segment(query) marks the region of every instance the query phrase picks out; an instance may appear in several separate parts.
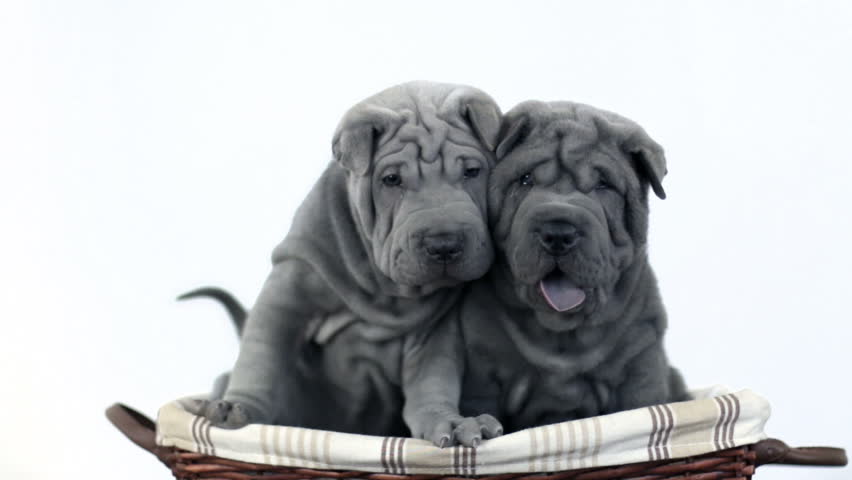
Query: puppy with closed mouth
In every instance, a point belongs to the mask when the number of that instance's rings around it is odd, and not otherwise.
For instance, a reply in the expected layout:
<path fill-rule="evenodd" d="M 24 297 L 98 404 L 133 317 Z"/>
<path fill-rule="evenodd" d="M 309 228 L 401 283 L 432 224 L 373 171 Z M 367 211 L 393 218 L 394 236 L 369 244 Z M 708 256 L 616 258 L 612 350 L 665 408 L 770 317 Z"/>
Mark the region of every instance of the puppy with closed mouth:
<path fill-rule="evenodd" d="M 288 234 L 273 253 L 273 267 L 253 308 L 240 323 L 241 343 L 238 359 L 221 397 L 198 403 L 196 410 L 217 426 L 234 429 L 250 423 L 277 424 L 365 434 L 406 435 L 401 414 L 404 401 L 409 428 L 416 436 L 432 438 L 440 445 L 484 431 L 496 436 L 502 427 L 489 416 L 440 418 L 418 399 L 423 391 L 439 388 L 458 399 L 461 381 L 444 382 L 445 370 L 455 368 L 421 352 L 440 357 L 445 349 L 455 352 L 461 348 L 460 339 L 438 322 L 460 297 L 460 285 L 485 275 L 492 263 L 493 250 L 487 227 L 487 177 L 495 162 L 493 151 L 502 118 L 499 108 L 489 96 L 473 87 L 413 81 L 384 90 L 351 108 L 344 116 L 333 139 L 334 158 L 299 209 Z M 231 300 L 232 313 L 241 321 L 241 308 Z"/>
<path fill-rule="evenodd" d="M 688 399 L 680 374 L 669 365 L 662 344 L 667 318 L 647 256 L 648 204 L 649 189 L 662 199 L 665 195 L 661 182 L 667 170 L 663 150 L 638 124 L 615 114 L 573 102 L 524 102 L 506 114 L 497 153 L 499 162 L 491 176 L 489 198 L 490 223 L 498 257 L 489 276 L 472 284 L 465 299 L 454 313 L 466 345 L 463 393 L 459 407 L 461 414 L 488 412 L 497 418 L 510 431 L 673 401 Z"/>

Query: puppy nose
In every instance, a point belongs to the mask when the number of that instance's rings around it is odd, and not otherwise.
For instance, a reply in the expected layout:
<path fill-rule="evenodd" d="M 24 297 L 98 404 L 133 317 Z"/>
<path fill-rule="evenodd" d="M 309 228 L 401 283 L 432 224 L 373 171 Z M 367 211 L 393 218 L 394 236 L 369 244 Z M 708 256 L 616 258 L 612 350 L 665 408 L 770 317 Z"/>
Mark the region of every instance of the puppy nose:
<path fill-rule="evenodd" d="M 554 256 L 561 256 L 567 254 L 579 241 L 581 233 L 573 224 L 563 221 L 549 221 L 540 226 L 537 231 L 539 241 L 546 252 Z"/>
<path fill-rule="evenodd" d="M 435 234 L 428 235 L 423 238 L 423 247 L 431 260 L 442 263 L 450 263 L 456 260 L 462 255 L 464 243 L 462 235 L 450 233 Z"/>

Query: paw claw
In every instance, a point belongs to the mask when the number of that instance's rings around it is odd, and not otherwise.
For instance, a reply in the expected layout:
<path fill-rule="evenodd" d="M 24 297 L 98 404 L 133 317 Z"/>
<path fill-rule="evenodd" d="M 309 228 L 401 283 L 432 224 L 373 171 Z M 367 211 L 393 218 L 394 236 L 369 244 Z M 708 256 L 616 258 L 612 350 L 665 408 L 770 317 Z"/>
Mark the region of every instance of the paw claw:
<path fill-rule="evenodd" d="M 503 428 L 499 421 L 497 421 L 493 416 L 486 414 L 475 417 L 480 426 L 480 430 L 484 438 L 488 439 L 495 438 L 503 434 Z"/>

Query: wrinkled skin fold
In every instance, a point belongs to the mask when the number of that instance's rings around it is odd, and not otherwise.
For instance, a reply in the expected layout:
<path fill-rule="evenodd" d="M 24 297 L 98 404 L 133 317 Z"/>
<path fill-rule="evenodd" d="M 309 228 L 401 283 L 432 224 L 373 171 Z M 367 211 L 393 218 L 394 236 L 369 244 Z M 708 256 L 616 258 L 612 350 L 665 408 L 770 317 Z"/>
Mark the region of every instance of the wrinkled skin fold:
<path fill-rule="evenodd" d="M 222 396 L 196 406 L 214 425 L 235 429 L 249 423 L 277 424 L 375 435 L 406 435 L 410 430 L 420 437 L 443 441 L 443 434 L 425 426 L 438 421 L 435 412 L 417 403 L 420 392 L 431 388 L 450 366 L 430 361 L 432 356 L 462 349 L 452 323 L 439 322 L 460 297 L 460 285 L 485 275 L 493 262 L 493 249 L 486 222 L 487 179 L 496 162 L 493 153 L 502 114 L 492 99 L 479 90 L 459 85 L 412 82 L 387 89 L 352 107 L 343 118 L 333 139 L 333 160 L 297 212 L 289 233 L 272 254 L 273 268 L 245 321 L 239 356 Z M 495 429 L 491 418 L 477 416 L 472 419 L 452 418 L 451 442 L 464 438 L 470 443 L 483 424 Z M 441 385 L 446 396 L 460 398 L 459 378 Z M 400 416 L 404 403 L 409 414 L 405 426 Z"/>

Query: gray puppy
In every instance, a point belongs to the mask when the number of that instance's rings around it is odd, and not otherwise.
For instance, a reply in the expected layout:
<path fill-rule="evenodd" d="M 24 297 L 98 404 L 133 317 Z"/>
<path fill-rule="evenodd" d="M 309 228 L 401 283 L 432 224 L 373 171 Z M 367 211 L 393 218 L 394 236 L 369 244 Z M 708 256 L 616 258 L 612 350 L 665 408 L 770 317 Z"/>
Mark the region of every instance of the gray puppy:
<path fill-rule="evenodd" d="M 448 367 L 421 354 L 423 344 L 443 334 L 438 322 L 460 297 L 459 285 L 484 275 L 493 261 L 493 251 L 486 223 L 487 177 L 495 162 L 493 152 L 502 116 L 496 102 L 479 90 L 463 86 L 416 82 L 392 87 L 356 105 L 345 114 L 333 138 L 333 160 L 297 212 L 289 233 L 273 253 L 273 268 L 243 326 L 240 353 L 222 397 L 197 407 L 214 425 L 234 429 L 250 423 L 269 423 L 368 434 L 401 435 L 406 432 L 400 416 L 403 398 L 416 400 L 422 391 L 440 383 Z M 454 416 L 442 431 L 432 427 L 438 422 L 428 406 L 409 402 L 410 428 L 417 436 L 434 438 L 438 444 L 448 444 L 457 426 L 472 433 L 456 432 L 458 438 L 471 438 L 482 429 L 499 435 L 499 424 L 488 416 L 468 422 Z M 446 342 L 441 336 L 438 348 L 461 349 L 458 337 Z M 459 397 L 460 382 L 446 387 L 450 397 Z"/>
<path fill-rule="evenodd" d="M 667 170 L 662 149 L 633 121 L 589 106 L 565 102 L 524 102 L 506 115 L 497 154 L 501 160 L 490 178 L 489 206 L 492 235 L 499 255 L 490 276 L 473 284 L 461 307 L 455 312 L 468 353 L 460 412 L 488 412 L 500 419 L 509 431 L 688 398 L 679 373 L 668 365 L 662 342 L 667 319 L 647 256 L 648 186 L 661 198 L 665 197 L 661 181 Z"/>

